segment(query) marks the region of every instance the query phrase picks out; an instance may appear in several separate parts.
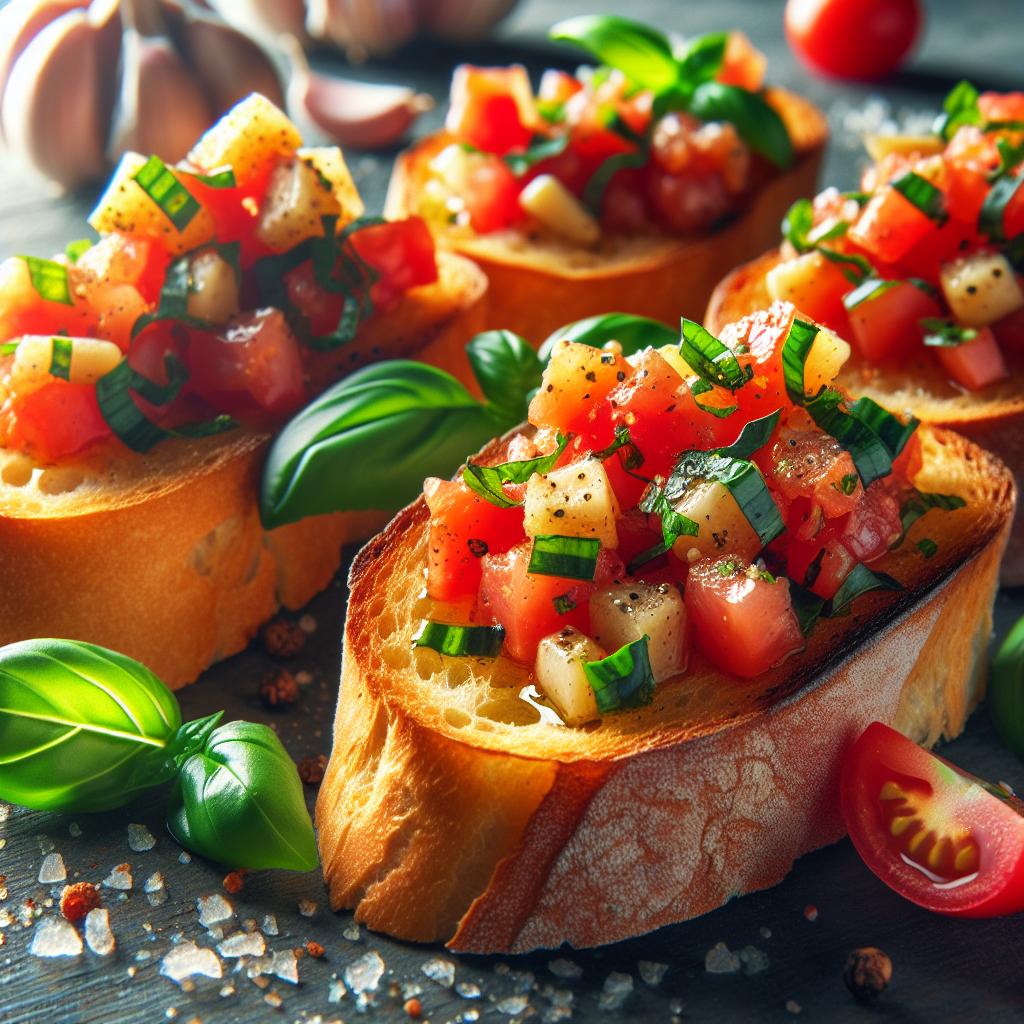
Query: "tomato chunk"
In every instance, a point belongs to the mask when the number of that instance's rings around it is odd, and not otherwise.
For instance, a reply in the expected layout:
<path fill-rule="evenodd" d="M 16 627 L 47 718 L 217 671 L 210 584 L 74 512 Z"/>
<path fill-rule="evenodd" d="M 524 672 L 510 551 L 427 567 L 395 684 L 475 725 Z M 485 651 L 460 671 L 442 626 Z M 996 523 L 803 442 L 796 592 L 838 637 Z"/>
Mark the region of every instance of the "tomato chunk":
<path fill-rule="evenodd" d="M 988 917 L 1024 910 L 1024 807 L 1019 800 L 971 776 L 941 758 L 928 753 L 888 726 L 874 721 L 855 742 L 844 759 L 841 780 L 841 808 L 851 840 L 864 862 L 886 885 L 921 907 L 955 916 Z"/>
<path fill-rule="evenodd" d="M 503 68 L 460 65 L 455 70 L 452 81 L 449 110 L 445 122 L 447 130 L 457 139 L 486 152 L 503 155 L 517 148 L 525 148 L 532 138 L 535 115 L 532 92 L 527 72 L 520 64 Z"/>
<path fill-rule="evenodd" d="M 91 385 L 74 384 L 61 380 L 55 380 L 22 397 L 14 400 L 5 446 L 30 453 L 44 462 L 55 461 L 80 451 L 92 443 L 110 437 L 111 431 L 99 408 L 95 387 Z"/>
<path fill-rule="evenodd" d="M 935 223 L 892 186 L 885 186 L 876 193 L 863 209 L 857 221 L 849 230 L 848 238 L 885 263 L 895 263 L 935 229 Z"/>
<path fill-rule="evenodd" d="M 985 327 L 978 330 L 976 337 L 959 345 L 935 347 L 934 351 L 943 367 L 953 380 L 969 390 L 978 390 L 1008 377 L 1008 369 L 992 329 Z"/>
<path fill-rule="evenodd" d="M 920 319 L 940 316 L 941 308 L 937 300 L 921 288 L 906 282 L 896 282 L 881 287 L 849 311 L 849 319 L 855 344 L 860 355 L 874 364 L 889 359 L 904 358 L 919 349 L 923 334 L 920 324 Z"/>
<path fill-rule="evenodd" d="M 377 308 L 388 308 L 394 305 L 405 291 L 413 287 L 434 282 L 438 277 L 434 241 L 425 223 L 420 217 L 410 217 L 403 220 L 386 222 L 361 228 L 351 236 L 351 244 L 362 259 L 379 275 L 371 290 L 371 296 Z"/>
<path fill-rule="evenodd" d="M 482 234 L 506 229 L 523 219 L 524 214 L 519 204 L 521 183 L 502 160 L 483 156 L 479 159 L 472 161 L 469 167 L 465 193 L 463 199 L 473 230 Z"/>

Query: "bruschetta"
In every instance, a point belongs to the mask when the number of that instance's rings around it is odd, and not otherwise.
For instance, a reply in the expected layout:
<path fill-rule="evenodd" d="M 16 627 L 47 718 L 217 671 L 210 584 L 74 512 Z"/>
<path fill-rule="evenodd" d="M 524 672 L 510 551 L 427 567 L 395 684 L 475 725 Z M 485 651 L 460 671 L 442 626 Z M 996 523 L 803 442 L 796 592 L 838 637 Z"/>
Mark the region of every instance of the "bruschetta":
<path fill-rule="evenodd" d="M 763 87 L 765 60 L 740 33 L 713 33 L 679 47 L 655 30 L 616 17 L 573 19 L 554 28 L 553 37 L 582 44 L 601 65 L 569 73 L 547 70 L 535 92 L 524 67 L 457 67 L 444 131 L 421 140 L 396 161 L 385 207 L 390 216 L 420 215 L 429 223 L 441 247 L 472 257 L 490 278 L 489 321 L 538 341 L 563 324 L 614 308 L 670 322 L 682 313 L 699 318 L 717 278 L 763 248 L 790 202 L 813 191 L 828 130 L 824 116 L 809 101 L 781 89 Z M 622 59 L 632 40 L 647 54 L 640 63 Z"/>
<path fill-rule="evenodd" d="M 1024 94 L 979 93 L 963 82 L 949 95 L 933 136 L 867 139 L 874 164 L 864 173 L 861 192 L 844 194 L 833 188 L 795 204 L 785 219 L 783 244 L 728 275 L 715 290 L 705 317 L 711 330 L 780 298 L 794 303 L 804 315 L 830 327 L 851 341 L 854 351 L 840 381 L 850 392 L 868 396 L 891 410 L 914 415 L 925 423 L 950 427 L 1000 456 L 1018 477 L 1024 470 L 1024 288 L 1020 274 L 1024 224 Z M 1004 561 L 1003 580 L 1010 585 L 1024 583 L 1024 524 L 1018 519 Z"/>
<path fill-rule="evenodd" d="M 324 516 L 269 532 L 261 526 L 257 502 L 261 462 L 275 429 L 313 395 L 354 367 L 382 356 L 408 354 L 443 336 L 465 340 L 479 329 L 487 279 L 465 258 L 437 252 L 422 221 L 368 219 L 339 149 L 304 149 L 298 132 L 281 111 L 256 94 L 234 108 L 198 142 L 186 162 L 171 168 L 156 158 L 127 154 L 89 220 L 100 239 L 74 245 L 55 259 L 13 256 L 0 266 L 0 596 L 0 645 L 34 636 L 66 636 L 114 647 L 145 663 L 173 687 L 189 682 L 208 664 L 242 648 L 280 604 L 297 608 L 327 583 L 339 565 L 341 542 L 365 536 L 386 517 L 372 514 Z"/>
<path fill-rule="evenodd" d="M 833 388 L 848 346 L 778 303 L 725 328 L 720 339 L 688 320 L 680 343 L 624 354 L 614 341 L 600 349 L 563 339 L 554 346 L 526 424 L 471 456 L 453 480 L 427 479 L 423 493 L 365 547 L 353 563 L 333 751 L 317 804 L 320 851 L 331 900 L 372 929 L 477 953 L 605 944 L 707 912 L 732 897 L 780 882 L 797 856 L 840 838 L 839 767 L 844 750 L 873 719 L 887 723 L 925 744 L 956 735 L 982 695 L 993 598 L 1015 498 L 1013 478 L 999 461 L 949 430 L 920 427 Z"/>

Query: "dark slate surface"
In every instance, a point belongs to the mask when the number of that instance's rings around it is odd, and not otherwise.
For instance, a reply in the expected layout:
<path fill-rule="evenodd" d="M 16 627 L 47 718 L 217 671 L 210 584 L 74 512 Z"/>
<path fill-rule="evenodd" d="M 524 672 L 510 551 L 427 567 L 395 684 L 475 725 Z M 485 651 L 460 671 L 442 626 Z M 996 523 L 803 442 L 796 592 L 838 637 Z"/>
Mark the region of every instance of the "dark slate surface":
<path fill-rule="evenodd" d="M 182 939 L 212 948 L 219 941 L 197 921 L 196 898 L 220 891 L 223 870 L 196 860 L 184 865 L 153 801 L 113 814 L 82 818 L 0 810 L 0 875 L 0 1019 L 8 1024 L 185 1021 L 402 1021 L 404 999 L 418 989 L 425 1017 L 433 1021 L 569 1020 L 583 1021 L 773 1021 L 800 1017 L 831 1021 L 1011 1021 L 1024 1016 L 1022 922 L 1020 917 L 979 923 L 933 917 L 896 897 L 873 878 L 846 841 L 802 859 L 784 884 L 742 899 L 698 920 L 598 951 L 507 958 L 446 957 L 443 950 L 397 943 L 353 929 L 349 916 L 328 913 L 319 876 L 268 873 L 252 876 L 239 896 L 228 896 L 236 915 L 223 927 L 226 936 L 275 914 L 280 934 L 266 938 L 267 953 L 284 952 L 314 939 L 327 949 L 324 961 L 299 960 L 297 986 L 270 975 L 252 980 L 236 960 L 224 959 L 222 979 L 201 978 L 187 991 L 159 974 L 160 959 Z M 229 716 L 271 721 L 296 758 L 326 751 L 336 686 L 344 591 L 339 582 L 309 607 L 319 626 L 291 668 L 311 675 L 296 709 L 268 716 L 255 693 L 272 662 L 257 648 L 221 664 L 180 695 L 187 718 L 224 708 Z M 1019 86 L 1019 32 L 1005 20 L 1012 8 L 1003 0 L 932 3 L 927 41 L 911 69 L 883 88 L 887 101 L 900 116 L 926 111 L 964 74 L 993 87 Z M 836 136 L 825 171 L 830 183 L 853 185 L 860 160 L 847 111 L 883 90 L 814 80 L 795 64 L 781 40 L 781 3 L 732 0 L 700 5 L 642 0 L 629 13 L 689 34 L 739 24 L 769 53 L 773 79 L 806 92 L 830 111 Z M 63 855 L 70 878 L 99 881 L 124 860 L 131 864 L 135 887 L 125 896 L 103 889 L 117 941 L 116 954 L 43 960 L 28 954 L 34 929 L 57 913 L 48 903 L 62 888 L 36 882 L 41 861 L 51 846 Z M 45 255 L 79 234 L 89 197 L 59 197 L 7 158 L 0 158 L 0 255 L 24 251 Z M 542 39 L 542 27 L 569 13 L 621 9 L 621 5 L 530 0 L 504 26 L 499 40 L 472 51 L 478 62 L 520 59 L 537 69 L 560 56 Z M 944 749 L 948 758 L 979 774 L 1024 787 L 1024 768 L 996 741 L 984 709 L 975 715 L 964 737 Z M 839 977 L 847 950 L 862 945 L 880 945 L 895 963 L 895 980 L 877 1009 L 860 1007 L 847 994 Z M 368 77 L 405 80 L 441 96 L 458 51 L 432 46 L 411 49 L 386 67 L 360 70 Z M 753 945 L 768 958 L 768 969 L 754 975 L 711 976 L 704 971 L 704 955 L 719 941 L 736 950 Z M 371 1000 L 360 1000 L 336 983 L 361 957 L 378 954 L 386 970 Z M 349 157 L 372 210 L 382 199 L 391 154 Z M 452 962 L 462 995 L 426 977 L 421 967 L 439 955 Z M 635 989 L 615 1011 L 601 1005 L 611 973 L 630 976 Z M 1003 593 L 997 605 L 998 634 L 1024 612 L 1024 596 Z M 157 839 L 154 849 L 136 854 L 128 848 L 128 823 L 144 823 Z M 159 870 L 166 879 L 168 902 L 154 908 L 141 890 L 146 879 Z M 642 961 L 668 966 L 660 985 L 642 981 Z M 580 977 L 564 978 L 548 967 L 557 955 L 571 959 Z M 300 900 L 317 904 L 312 918 L 299 913 Z M 19 919 L 38 915 L 35 924 L 24 928 Z M 436 110 L 423 127 L 440 120 Z"/>

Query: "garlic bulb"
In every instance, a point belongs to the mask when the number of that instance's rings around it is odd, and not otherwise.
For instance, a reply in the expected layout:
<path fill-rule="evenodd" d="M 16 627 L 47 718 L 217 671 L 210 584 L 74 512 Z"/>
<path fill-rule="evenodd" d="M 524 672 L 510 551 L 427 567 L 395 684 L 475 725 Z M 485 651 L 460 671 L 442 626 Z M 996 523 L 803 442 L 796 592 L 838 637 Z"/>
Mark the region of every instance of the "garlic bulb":
<path fill-rule="evenodd" d="M 191 144 L 217 117 L 250 92 L 259 91 L 280 106 L 284 101 L 278 68 L 263 47 L 192 0 L 15 0 L 0 12 L 0 133 L 10 148 L 23 154 L 36 169 L 65 186 L 74 187 L 102 176 L 115 158 L 128 149 L 154 153 L 171 163 L 185 156 Z"/>

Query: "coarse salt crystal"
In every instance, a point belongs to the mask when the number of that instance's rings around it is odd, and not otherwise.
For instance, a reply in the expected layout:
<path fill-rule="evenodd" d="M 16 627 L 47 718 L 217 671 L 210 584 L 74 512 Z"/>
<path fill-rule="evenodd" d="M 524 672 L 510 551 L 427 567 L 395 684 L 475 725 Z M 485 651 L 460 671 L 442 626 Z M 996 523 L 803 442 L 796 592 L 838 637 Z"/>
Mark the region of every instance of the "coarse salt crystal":
<path fill-rule="evenodd" d="M 669 964 L 640 960 L 637 965 L 639 974 L 644 983 L 652 987 L 660 985 L 669 968 Z"/>
<path fill-rule="evenodd" d="M 280 1008 L 283 1004 L 283 998 L 275 991 L 271 991 L 264 995 L 264 1002 L 276 1009 Z"/>
<path fill-rule="evenodd" d="M 39 850 L 42 855 L 45 855 L 55 850 L 55 844 L 53 840 L 50 836 L 43 834 L 39 834 L 35 836 Z"/>
<path fill-rule="evenodd" d="M 317 902 L 309 899 L 303 899 L 298 902 L 298 910 L 301 916 L 309 918 L 313 917 L 317 913 L 318 907 Z"/>
<path fill-rule="evenodd" d="M 730 951 L 724 942 L 720 942 L 707 952 L 705 959 L 705 969 L 707 973 L 716 974 L 734 974 L 740 971 L 741 965 L 739 955 Z"/>
<path fill-rule="evenodd" d="M 359 926 L 355 924 L 352 924 L 344 929 L 342 934 L 344 938 L 350 941 L 355 942 L 361 941 L 361 934 Z"/>
<path fill-rule="evenodd" d="M 348 987 L 354 994 L 358 994 L 376 990 L 385 969 L 385 963 L 379 954 L 375 951 L 369 951 L 347 966 L 344 971 L 344 979 Z"/>
<path fill-rule="evenodd" d="M 262 930 L 265 935 L 270 936 L 275 936 L 279 935 L 279 930 L 276 916 L 272 914 L 268 914 L 264 916 L 262 923 Z"/>
<path fill-rule="evenodd" d="M 479 999 L 481 995 L 480 985 L 470 982 L 461 981 L 456 983 L 454 987 L 457 994 L 461 997 L 467 999 Z"/>
<path fill-rule="evenodd" d="M 68 825 L 68 830 L 71 837 L 76 838 L 81 837 L 82 833 L 82 829 L 78 823 L 73 821 Z"/>
<path fill-rule="evenodd" d="M 52 852 L 45 856 L 40 867 L 38 878 L 39 883 L 45 884 L 62 882 L 66 880 L 67 874 L 64 862 L 60 853 Z"/>
<path fill-rule="evenodd" d="M 565 979 L 573 979 L 580 978 L 583 974 L 583 968 L 573 961 L 563 958 L 558 958 L 549 962 L 547 966 L 549 971 L 556 976 Z"/>
<path fill-rule="evenodd" d="M 182 851 L 179 855 L 179 863 L 183 864 L 189 864 L 192 860 L 191 855 L 186 851 Z"/>
<path fill-rule="evenodd" d="M 772 933 L 771 929 L 765 926 L 761 926 L 759 930 L 760 936 L 765 939 L 769 939 L 772 937 Z"/>
<path fill-rule="evenodd" d="M 207 928 L 228 920 L 234 916 L 234 909 L 231 903 L 224 897 L 218 893 L 198 897 L 196 901 L 200 924 Z"/>
<path fill-rule="evenodd" d="M 149 904 L 154 907 L 160 906 L 167 902 L 168 896 L 164 877 L 161 872 L 157 871 L 150 875 L 146 880 L 144 884 L 144 891 Z"/>
<path fill-rule="evenodd" d="M 630 974 L 611 972 L 605 980 L 599 1000 L 599 1008 L 606 1011 L 614 1011 L 620 1009 L 633 992 L 634 988 L 634 981 Z"/>
<path fill-rule="evenodd" d="M 333 979 L 329 984 L 328 991 L 328 1003 L 338 1003 L 346 996 L 347 990 L 343 982 L 337 979 Z"/>
<path fill-rule="evenodd" d="M 85 921 L 85 941 L 91 951 L 99 956 L 107 956 L 113 953 L 116 945 L 114 936 L 110 926 L 108 909 L 103 908 L 93 908 L 87 915 Z"/>
<path fill-rule="evenodd" d="M 30 949 L 32 955 L 46 958 L 81 955 L 83 949 L 82 939 L 76 929 L 68 922 L 61 917 L 42 921 L 36 926 Z"/>
<path fill-rule="evenodd" d="M 293 950 L 273 952 L 269 971 L 281 980 L 297 985 L 299 980 L 298 973 L 298 960 Z"/>
<path fill-rule="evenodd" d="M 517 995 L 508 997 L 498 1001 L 495 1005 L 495 1009 L 500 1013 L 510 1016 L 516 1015 L 525 1011 L 529 1005 L 528 1000 L 524 995 Z"/>
<path fill-rule="evenodd" d="M 441 986 L 451 988 L 454 982 L 455 972 L 455 965 L 451 961 L 441 958 L 434 958 L 424 962 L 421 966 L 422 973 Z"/>
<path fill-rule="evenodd" d="M 739 957 L 745 974 L 750 975 L 760 973 L 768 969 L 770 962 L 768 956 L 760 949 L 752 945 L 748 945 L 739 951 Z"/>
<path fill-rule="evenodd" d="M 112 868 L 109 875 L 103 880 L 102 885 L 112 889 L 126 891 L 131 890 L 133 886 L 133 878 L 130 865 L 125 862 Z"/>
<path fill-rule="evenodd" d="M 168 952 L 161 961 L 160 973 L 179 984 L 189 978 L 195 976 L 203 976 L 220 979 L 223 971 L 221 962 L 213 950 L 199 947 L 190 940 L 182 943 Z"/>
<path fill-rule="evenodd" d="M 266 946 L 263 936 L 258 933 L 249 933 L 241 932 L 226 939 L 218 945 L 217 950 L 223 958 L 236 958 L 242 956 L 262 956 L 266 950 Z"/>
<path fill-rule="evenodd" d="M 127 828 L 129 848 L 134 852 L 145 852 L 151 850 L 156 844 L 156 839 L 145 825 L 137 823 L 130 823 Z"/>

